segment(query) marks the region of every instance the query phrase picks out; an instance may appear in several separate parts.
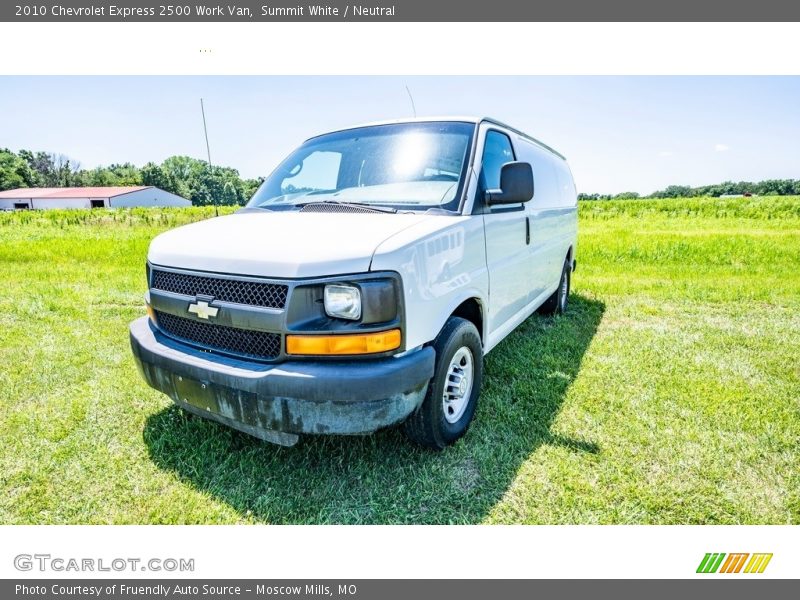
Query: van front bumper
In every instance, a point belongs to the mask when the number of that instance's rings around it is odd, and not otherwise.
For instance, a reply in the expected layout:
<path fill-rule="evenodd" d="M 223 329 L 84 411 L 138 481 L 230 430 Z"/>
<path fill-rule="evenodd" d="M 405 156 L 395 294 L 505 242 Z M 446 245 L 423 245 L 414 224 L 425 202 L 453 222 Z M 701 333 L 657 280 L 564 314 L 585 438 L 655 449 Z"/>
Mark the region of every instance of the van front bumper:
<path fill-rule="evenodd" d="M 130 324 L 130 339 L 133 353 L 141 373 L 150 386 L 168 395 L 176 404 L 197 415 L 217 421 L 262 439 L 284 445 L 293 445 L 301 434 L 365 434 L 401 422 L 421 404 L 434 370 L 435 352 L 431 347 L 422 348 L 399 357 L 329 361 L 290 361 L 274 364 L 264 364 L 211 354 L 175 341 L 161 333 L 152 325 L 146 316 Z"/>

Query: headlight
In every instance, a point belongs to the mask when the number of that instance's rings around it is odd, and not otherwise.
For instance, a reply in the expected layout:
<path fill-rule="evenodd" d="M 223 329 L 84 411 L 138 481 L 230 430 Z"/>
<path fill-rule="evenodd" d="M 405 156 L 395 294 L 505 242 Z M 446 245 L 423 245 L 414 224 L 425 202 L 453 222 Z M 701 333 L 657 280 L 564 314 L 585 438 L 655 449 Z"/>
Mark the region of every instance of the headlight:
<path fill-rule="evenodd" d="M 326 314 L 331 317 L 352 320 L 357 320 L 361 318 L 361 294 L 359 288 L 349 285 L 332 284 L 334 285 L 326 285 L 324 289 L 324 306 Z"/>

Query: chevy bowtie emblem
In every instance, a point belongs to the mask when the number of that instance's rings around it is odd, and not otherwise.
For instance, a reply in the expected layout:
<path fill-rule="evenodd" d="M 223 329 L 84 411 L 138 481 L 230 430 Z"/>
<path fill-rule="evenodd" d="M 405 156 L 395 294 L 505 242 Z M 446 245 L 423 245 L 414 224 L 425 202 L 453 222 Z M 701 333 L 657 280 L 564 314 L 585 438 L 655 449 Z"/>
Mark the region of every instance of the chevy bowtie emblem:
<path fill-rule="evenodd" d="M 219 309 L 209 305 L 209 303 L 205 301 L 199 301 L 189 305 L 188 312 L 195 314 L 199 318 L 207 320 L 211 317 L 216 317 L 218 313 Z"/>

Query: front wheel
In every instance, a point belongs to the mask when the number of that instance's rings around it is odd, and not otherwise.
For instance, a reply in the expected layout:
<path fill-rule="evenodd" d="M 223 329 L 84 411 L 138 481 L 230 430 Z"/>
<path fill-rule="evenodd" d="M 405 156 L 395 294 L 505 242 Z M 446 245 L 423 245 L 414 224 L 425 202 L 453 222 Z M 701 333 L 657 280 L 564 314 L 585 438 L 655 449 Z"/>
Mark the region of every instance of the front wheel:
<path fill-rule="evenodd" d="M 462 318 L 450 317 L 433 344 L 436 354 L 436 363 L 434 375 L 429 384 L 425 399 L 415 412 L 411 414 L 404 424 L 404 433 L 411 440 L 425 447 L 440 450 L 452 444 L 465 434 L 474 416 L 483 376 L 483 356 L 480 336 L 474 324 Z"/>

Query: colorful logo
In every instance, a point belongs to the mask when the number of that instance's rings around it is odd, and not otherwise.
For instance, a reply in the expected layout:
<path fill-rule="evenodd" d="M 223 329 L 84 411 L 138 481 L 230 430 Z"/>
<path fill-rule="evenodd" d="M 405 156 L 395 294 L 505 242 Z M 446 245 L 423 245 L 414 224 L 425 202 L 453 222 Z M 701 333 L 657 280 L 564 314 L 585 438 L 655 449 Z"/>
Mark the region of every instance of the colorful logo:
<path fill-rule="evenodd" d="M 725 553 L 706 553 L 696 570 L 697 573 L 763 573 L 770 561 L 773 555 L 772 553 L 731 553 L 726 555 Z"/>

